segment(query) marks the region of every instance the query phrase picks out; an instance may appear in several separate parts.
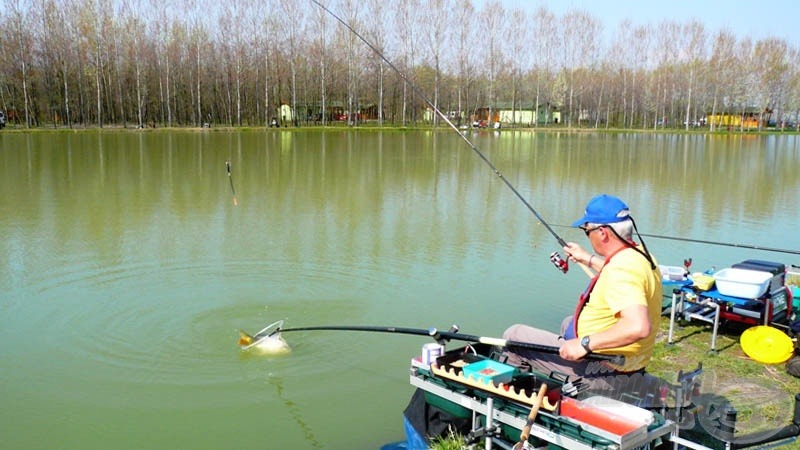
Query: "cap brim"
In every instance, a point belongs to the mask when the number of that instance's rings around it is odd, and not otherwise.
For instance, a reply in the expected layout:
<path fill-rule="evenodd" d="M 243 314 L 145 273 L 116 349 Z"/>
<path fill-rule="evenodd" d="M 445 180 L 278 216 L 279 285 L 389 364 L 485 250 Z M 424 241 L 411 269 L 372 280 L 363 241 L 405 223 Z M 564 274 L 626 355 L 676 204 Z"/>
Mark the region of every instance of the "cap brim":
<path fill-rule="evenodd" d="M 585 216 L 580 219 L 574 222 L 573 222 L 571 226 L 574 228 L 578 228 L 584 225 L 589 222 Z"/>

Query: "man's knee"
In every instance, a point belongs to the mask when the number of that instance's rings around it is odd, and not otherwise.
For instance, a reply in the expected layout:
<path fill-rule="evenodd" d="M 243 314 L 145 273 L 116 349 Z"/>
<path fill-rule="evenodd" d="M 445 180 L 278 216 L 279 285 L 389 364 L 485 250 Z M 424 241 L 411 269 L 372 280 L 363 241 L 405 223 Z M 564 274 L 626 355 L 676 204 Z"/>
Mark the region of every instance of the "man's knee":
<path fill-rule="evenodd" d="M 519 341 L 519 328 L 524 325 L 518 324 L 514 324 L 508 328 L 504 331 L 502 337 L 506 340 L 510 340 Z"/>

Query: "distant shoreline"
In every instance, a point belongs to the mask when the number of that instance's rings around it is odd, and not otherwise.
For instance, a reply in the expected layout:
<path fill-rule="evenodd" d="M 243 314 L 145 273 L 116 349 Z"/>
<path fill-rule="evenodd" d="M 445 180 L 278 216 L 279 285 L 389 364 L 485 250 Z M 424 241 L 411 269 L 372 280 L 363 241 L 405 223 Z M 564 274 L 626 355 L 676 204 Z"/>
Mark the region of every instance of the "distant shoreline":
<path fill-rule="evenodd" d="M 404 126 L 396 125 L 388 126 L 368 125 L 349 126 L 345 124 L 329 125 L 292 126 L 276 128 L 263 126 L 230 126 L 224 125 L 207 127 L 183 126 L 139 128 L 119 125 L 111 125 L 100 127 L 95 126 L 65 127 L 37 127 L 33 128 L 9 127 L 0 130 L 0 134 L 7 133 L 30 133 L 53 132 L 59 133 L 78 132 L 125 132 L 140 133 L 169 132 L 173 131 L 182 132 L 263 131 L 279 132 L 294 131 L 328 131 L 332 130 L 375 131 L 441 131 L 450 132 L 454 130 L 445 124 L 435 127 L 431 125 L 414 125 Z M 665 134 L 714 135 L 795 135 L 800 134 L 800 130 L 787 128 L 782 129 L 770 128 L 760 130 L 718 129 L 712 132 L 706 127 L 692 128 L 687 131 L 683 128 L 643 129 L 619 128 L 581 128 L 556 126 L 526 127 L 521 126 L 497 129 L 481 128 L 470 128 L 460 129 L 461 132 L 476 133 L 538 132 L 545 133 L 610 133 Z"/>

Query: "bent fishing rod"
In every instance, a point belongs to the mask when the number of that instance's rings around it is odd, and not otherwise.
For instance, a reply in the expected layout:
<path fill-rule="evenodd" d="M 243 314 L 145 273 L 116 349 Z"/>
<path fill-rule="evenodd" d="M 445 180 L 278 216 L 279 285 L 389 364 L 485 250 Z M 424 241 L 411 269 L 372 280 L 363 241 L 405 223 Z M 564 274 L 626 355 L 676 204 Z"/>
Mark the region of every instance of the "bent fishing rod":
<path fill-rule="evenodd" d="M 516 196 L 533 214 L 554 238 L 562 248 L 567 246 L 566 241 L 560 237 L 536 210 L 502 174 L 485 154 L 476 147 L 465 134 L 461 132 L 443 112 L 400 70 L 371 43 L 356 30 L 326 6 L 316 0 L 310 0 L 334 18 L 351 32 L 366 45 L 394 71 L 398 74 L 401 78 L 451 129 L 455 131 L 477 156 L 487 164 L 494 173 Z M 556 251 L 550 255 L 551 262 L 562 272 L 566 273 L 568 269 L 568 262 L 560 257 Z M 594 276 L 585 265 L 578 263 L 590 278 Z"/>
<path fill-rule="evenodd" d="M 470 342 L 477 342 L 483 344 L 506 348 L 514 348 L 531 350 L 544 353 L 558 354 L 560 348 L 546 345 L 488 337 L 459 333 L 458 327 L 453 326 L 450 331 L 440 331 L 435 328 L 423 329 L 386 326 L 306 326 L 308 327 L 278 328 L 262 335 L 258 333 L 253 339 L 259 339 L 285 332 L 304 331 L 350 331 L 373 332 L 426 336 L 431 337 L 441 344 L 451 340 Z M 610 355 L 591 353 L 583 357 L 590 360 L 607 361 L 619 365 L 624 364 L 624 357 L 620 355 Z"/>

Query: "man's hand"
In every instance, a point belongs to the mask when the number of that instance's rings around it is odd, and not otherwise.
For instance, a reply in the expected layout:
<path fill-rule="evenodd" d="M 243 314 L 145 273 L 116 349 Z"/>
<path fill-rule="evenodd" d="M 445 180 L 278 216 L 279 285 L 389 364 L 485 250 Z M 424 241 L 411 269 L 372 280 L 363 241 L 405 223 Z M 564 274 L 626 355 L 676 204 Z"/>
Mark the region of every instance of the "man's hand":
<path fill-rule="evenodd" d="M 562 248 L 572 262 L 588 265 L 589 259 L 592 255 L 578 244 L 573 242 L 569 242 Z"/>
<path fill-rule="evenodd" d="M 576 361 L 581 359 L 587 355 L 587 352 L 580 343 L 580 339 L 575 338 L 565 341 L 563 345 L 560 347 L 559 352 L 560 355 L 563 359 L 571 361 Z"/>

